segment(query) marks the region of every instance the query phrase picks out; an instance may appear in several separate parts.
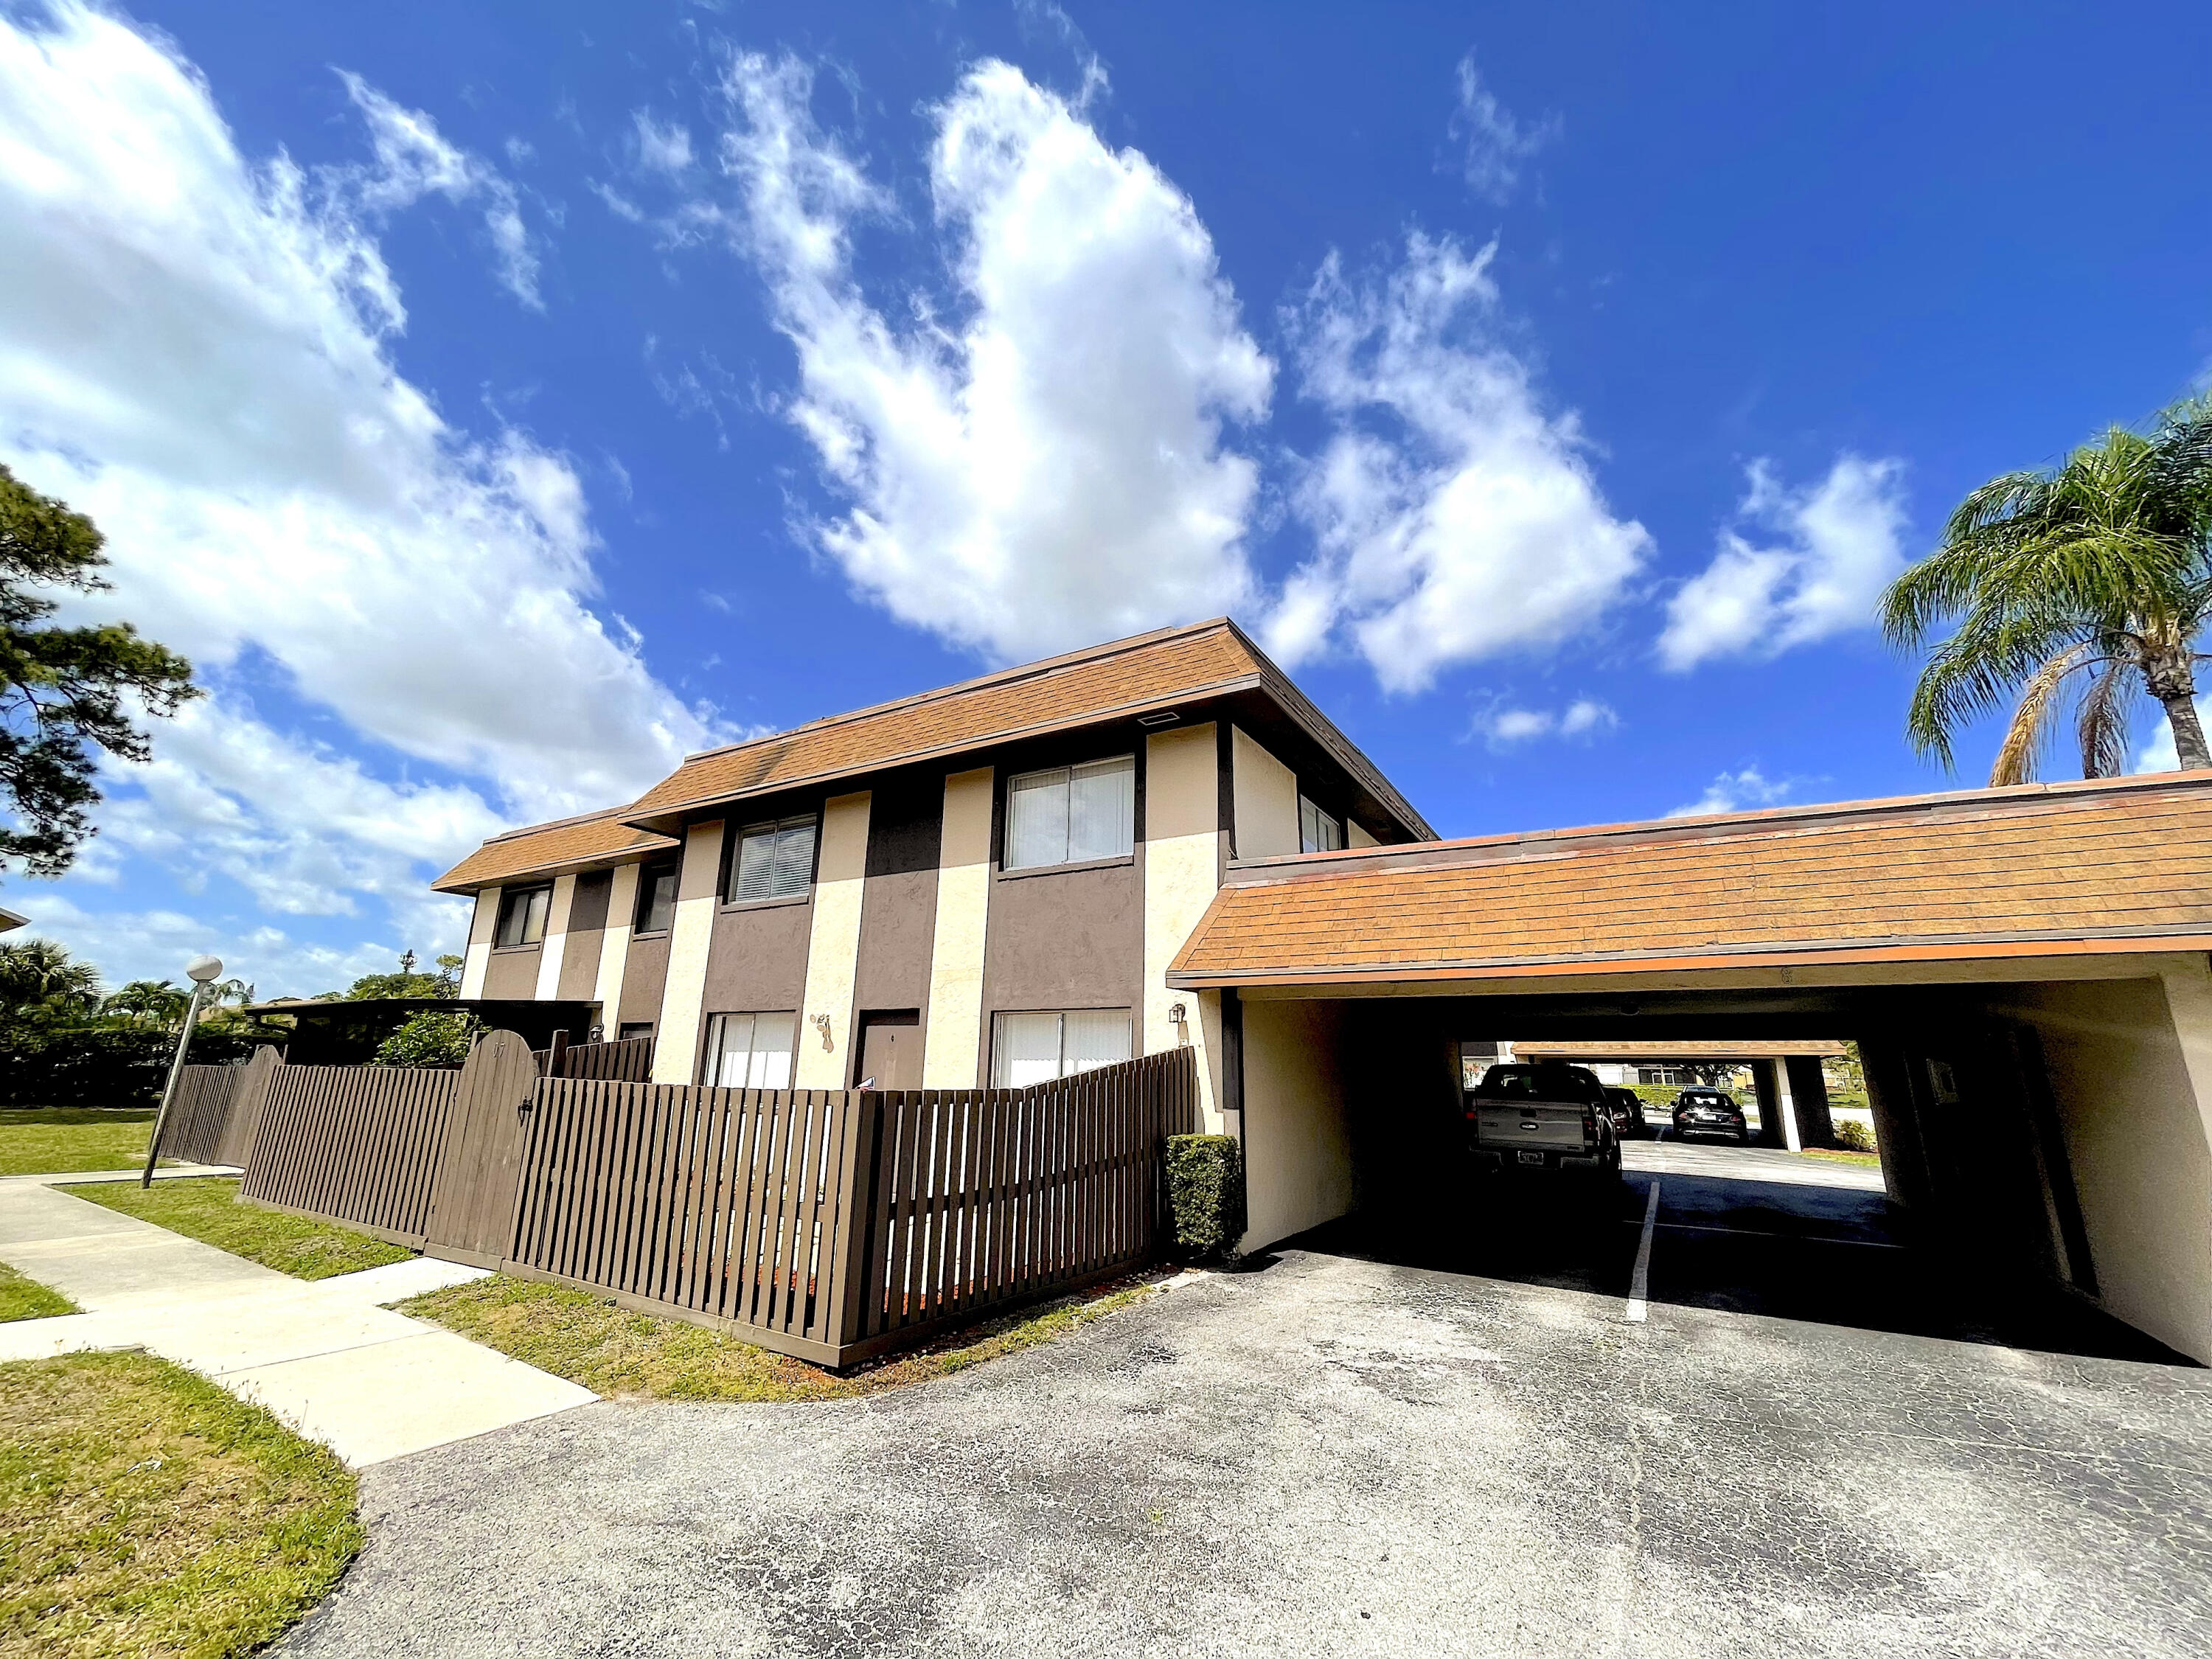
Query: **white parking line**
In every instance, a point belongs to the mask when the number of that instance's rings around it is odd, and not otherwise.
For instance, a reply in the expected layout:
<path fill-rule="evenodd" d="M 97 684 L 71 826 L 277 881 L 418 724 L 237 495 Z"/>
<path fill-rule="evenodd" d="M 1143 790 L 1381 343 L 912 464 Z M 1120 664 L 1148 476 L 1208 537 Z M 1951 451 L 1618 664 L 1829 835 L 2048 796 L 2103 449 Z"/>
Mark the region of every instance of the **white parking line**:
<path fill-rule="evenodd" d="M 1660 1181 L 1654 1179 L 1648 1188 L 1647 1203 L 1626 1310 L 1627 1322 L 1644 1323 L 1647 1318 L 1649 1269 L 1660 1197 Z"/>

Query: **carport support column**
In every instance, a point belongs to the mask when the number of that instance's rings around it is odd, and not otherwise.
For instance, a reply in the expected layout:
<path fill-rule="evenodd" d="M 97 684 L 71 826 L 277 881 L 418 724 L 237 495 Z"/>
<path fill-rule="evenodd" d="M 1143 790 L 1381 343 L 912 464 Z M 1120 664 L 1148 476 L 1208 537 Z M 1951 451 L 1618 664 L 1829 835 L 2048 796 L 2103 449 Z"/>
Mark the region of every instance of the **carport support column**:
<path fill-rule="evenodd" d="M 2187 970 L 2164 972 L 2160 976 L 2208 1148 L 2212 1150 L 2212 965 L 2200 957 Z"/>
<path fill-rule="evenodd" d="M 1779 1144 L 1792 1153 L 1802 1150 L 1802 1145 L 1785 1061 L 1778 1056 L 1759 1063 L 1764 1074 L 1758 1091 L 1763 1120 L 1771 1115 L 1772 1122 L 1762 1122 L 1762 1138 Z"/>
<path fill-rule="evenodd" d="M 1833 1122 L 1820 1059 L 1815 1055 L 1790 1056 L 1783 1062 L 1790 1091 L 1792 1113 L 1796 1119 L 1802 1140 L 1806 1146 L 1826 1148 L 1835 1146 Z"/>

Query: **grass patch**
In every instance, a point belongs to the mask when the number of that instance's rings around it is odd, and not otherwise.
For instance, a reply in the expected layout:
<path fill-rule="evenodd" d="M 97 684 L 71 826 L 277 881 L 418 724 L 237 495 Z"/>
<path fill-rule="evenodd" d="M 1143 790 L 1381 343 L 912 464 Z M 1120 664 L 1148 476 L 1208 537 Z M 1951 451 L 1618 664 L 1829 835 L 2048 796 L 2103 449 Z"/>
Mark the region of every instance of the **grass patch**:
<path fill-rule="evenodd" d="M 663 1399 L 730 1402 L 783 1402 L 851 1398 L 941 1376 L 1054 1340 L 1152 1293 L 1152 1281 L 1119 1281 L 958 1333 L 939 1344 L 869 1364 L 841 1376 L 684 1321 L 627 1310 L 586 1290 L 495 1275 L 400 1303 L 398 1310 L 432 1321 L 478 1342 L 614 1399 Z"/>
<path fill-rule="evenodd" d="M 209 1176 L 161 1181 L 144 1189 L 128 1182 L 64 1187 L 72 1195 L 145 1220 L 304 1280 L 320 1279 L 410 1259 L 414 1252 L 338 1224 L 262 1208 L 239 1201 L 240 1177 Z"/>
<path fill-rule="evenodd" d="M 0 1653 L 49 1655 L 52 1659 L 223 1659 L 252 1652 L 275 1637 L 328 1592 L 361 1545 L 355 1478 L 328 1449 L 303 1442 L 262 1408 L 245 1403 L 185 1369 L 138 1352 L 104 1352 L 0 1364 Z"/>
<path fill-rule="evenodd" d="M 1877 1169 L 1881 1165 L 1879 1154 L 1841 1149 L 1823 1149 L 1806 1148 L 1799 1155 L 1809 1158 Z"/>
<path fill-rule="evenodd" d="M 148 1146 L 154 1115 L 151 1111 L 51 1108 L 0 1109 L 0 1176 L 110 1171 L 142 1166 Z"/>
<path fill-rule="evenodd" d="M 63 1316 L 81 1311 L 68 1297 L 44 1285 L 26 1277 L 5 1263 L 0 1261 L 0 1322 Z"/>

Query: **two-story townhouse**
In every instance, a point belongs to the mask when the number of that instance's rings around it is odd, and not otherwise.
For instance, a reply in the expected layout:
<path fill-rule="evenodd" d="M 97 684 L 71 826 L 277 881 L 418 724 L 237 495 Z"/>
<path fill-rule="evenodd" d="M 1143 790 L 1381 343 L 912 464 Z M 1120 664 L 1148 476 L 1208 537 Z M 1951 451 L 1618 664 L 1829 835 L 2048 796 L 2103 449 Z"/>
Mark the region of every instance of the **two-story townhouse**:
<path fill-rule="evenodd" d="M 1429 841 L 1434 833 L 1385 778 L 1232 623 L 1218 620 L 1126 639 L 689 757 L 676 772 L 627 806 L 495 837 L 434 884 L 476 898 L 462 995 L 590 1002 L 606 1036 L 653 1036 L 655 1080 L 800 1088 L 1016 1086 L 1184 1042 L 1201 1049 L 1201 1093 L 1210 1122 L 1235 1109 L 1237 1003 L 1214 991 L 1172 991 L 1166 970 L 1214 896 L 1231 860 Z"/>

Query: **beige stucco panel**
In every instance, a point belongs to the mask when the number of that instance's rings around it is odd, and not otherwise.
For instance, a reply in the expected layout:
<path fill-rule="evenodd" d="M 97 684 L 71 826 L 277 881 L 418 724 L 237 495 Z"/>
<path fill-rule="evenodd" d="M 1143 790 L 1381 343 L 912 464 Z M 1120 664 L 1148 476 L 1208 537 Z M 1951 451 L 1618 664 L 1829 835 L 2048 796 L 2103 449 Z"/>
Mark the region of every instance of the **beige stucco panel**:
<path fill-rule="evenodd" d="M 1297 854 L 1302 851 L 1297 775 L 1240 728 L 1232 726 L 1231 756 L 1236 857 L 1248 859 Z"/>
<path fill-rule="evenodd" d="M 550 902 L 547 929 L 539 961 L 534 998 L 538 1000 L 556 1000 L 565 956 L 577 882 L 574 873 L 556 877 Z"/>
<path fill-rule="evenodd" d="M 2212 991 L 2184 971 L 2155 980 L 2037 987 L 2020 994 L 2009 1011 L 2028 1017 L 2039 1032 L 2087 1231 L 2101 1304 L 2108 1311 L 2185 1354 L 2212 1364 L 2212 1156 L 2198 1078 L 2212 1056 Z"/>
<path fill-rule="evenodd" d="M 1162 1052 L 1185 1040 L 1200 1046 L 1199 1089 L 1204 1125 L 1212 1133 L 1223 1128 L 1218 1084 L 1218 994 L 1172 990 L 1165 982 L 1166 970 L 1206 908 L 1218 886 L 1220 867 L 1219 781 L 1215 727 L 1209 724 L 1151 735 L 1147 739 L 1145 793 L 1146 835 L 1144 867 L 1145 943 L 1144 1004 L 1139 1014 L 1140 1053 Z M 1181 1033 L 1169 1016 L 1177 1003 L 1186 1008 L 1187 1022 Z"/>
<path fill-rule="evenodd" d="M 1243 1249 L 1256 1249 L 1346 1213 L 1354 1201 L 1353 1154 L 1346 1114 L 1341 1066 L 1343 1005 L 1316 1002 L 1274 1002 L 1247 1006 L 1243 1012 L 1243 1139 L 1247 1164 L 1249 1216 Z"/>
<path fill-rule="evenodd" d="M 593 995 L 600 1008 L 605 1037 L 611 1041 L 618 1036 L 622 989 L 635 910 L 641 866 L 631 864 L 617 866 L 612 873 L 608 914 L 602 936 Z"/>
<path fill-rule="evenodd" d="M 1349 820 L 1346 826 L 1348 847 L 1354 849 L 1375 847 L 1382 844 L 1356 820 Z"/>
<path fill-rule="evenodd" d="M 945 780 L 927 1029 L 924 1033 L 923 1087 L 969 1089 L 977 1085 L 981 1053 L 983 981 L 991 874 L 990 844 L 994 776 L 992 768 L 950 774 Z"/>
<path fill-rule="evenodd" d="M 477 892 L 465 954 L 459 994 L 464 999 L 474 1000 L 483 996 L 502 889 L 495 885 Z"/>
<path fill-rule="evenodd" d="M 653 1076 L 654 1082 L 687 1084 L 694 1081 L 709 949 L 719 895 L 720 851 L 725 826 L 720 821 L 690 826 L 685 838 L 660 1011 L 656 1026 Z"/>
<path fill-rule="evenodd" d="M 830 799 L 823 806 L 812 908 L 805 994 L 794 1069 L 794 1087 L 836 1090 L 846 1086 L 854 1012 L 854 988 L 860 939 L 872 797 L 863 792 Z M 816 1021 L 827 1016 L 829 1044 Z"/>

